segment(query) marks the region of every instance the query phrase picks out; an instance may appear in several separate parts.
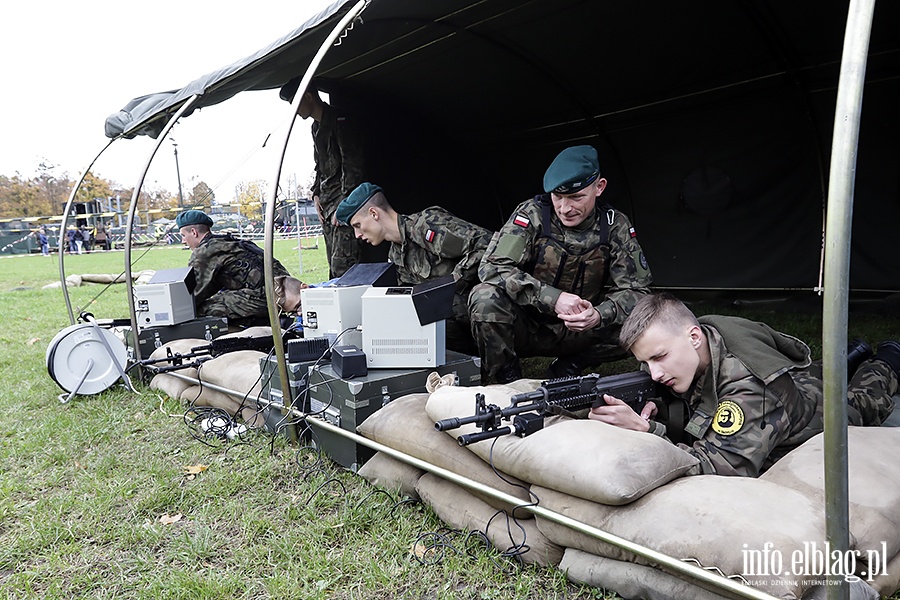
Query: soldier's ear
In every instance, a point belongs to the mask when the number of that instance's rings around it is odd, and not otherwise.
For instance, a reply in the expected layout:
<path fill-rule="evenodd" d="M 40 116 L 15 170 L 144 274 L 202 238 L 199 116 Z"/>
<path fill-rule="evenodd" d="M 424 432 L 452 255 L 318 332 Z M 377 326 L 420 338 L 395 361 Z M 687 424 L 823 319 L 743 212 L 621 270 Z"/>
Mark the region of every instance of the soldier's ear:
<path fill-rule="evenodd" d="M 690 338 L 690 343 L 694 349 L 699 349 L 702 342 L 702 332 L 699 326 L 693 325 L 688 329 L 688 334 Z"/>

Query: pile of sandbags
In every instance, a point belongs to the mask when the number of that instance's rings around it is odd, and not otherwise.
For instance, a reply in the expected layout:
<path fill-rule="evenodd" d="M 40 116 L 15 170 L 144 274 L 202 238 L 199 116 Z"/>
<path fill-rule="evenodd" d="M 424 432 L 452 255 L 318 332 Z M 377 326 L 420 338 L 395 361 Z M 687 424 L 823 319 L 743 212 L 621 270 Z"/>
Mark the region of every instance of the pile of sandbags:
<path fill-rule="evenodd" d="M 794 451 L 759 479 L 712 476 L 681 476 L 697 462 L 693 456 L 657 436 L 624 430 L 595 421 L 557 417 L 547 418 L 543 429 L 523 438 L 509 435 L 460 448 L 454 437 L 477 430 L 473 424 L 448 432 L 435 431 L 435 421 L 472 414 L 475 392 L 486 394 L 486 403 L 507 406 L 511 394 L 535 389 L 540 382 L 530 381 L 511 386 L 443 387 L 428 395 L 414 395 L 395 400 L 368 418 L 358 429 L 361 435 L 410 455 L 542 507 L 640 545 L 744 583 L 779 598 L 823 598 L 827 583 L 820 557 L 827 555 L 821 434 Z M 379 453 L 358 471 L 374 484 L 422 499 L 451 527 L 483 532 L 503 551 L 512 543 L 528 545 L 525 561 L 562 568 L 573 581 L 614 590 L 626 598 L 721 598 L 724 594 L 642 557 L 548 519 L 498 501 Z M 853 599 L 877 599 L 879 594 L 891 595 L 900 585 L 900 527 L 900 462 L 892 458 L 900 452 L 900 430 L 893 428 L 850 428 L 851 552 L 844 558 Z M 496 514 L 502 509 L 522 527 L 511 527 Z"/>

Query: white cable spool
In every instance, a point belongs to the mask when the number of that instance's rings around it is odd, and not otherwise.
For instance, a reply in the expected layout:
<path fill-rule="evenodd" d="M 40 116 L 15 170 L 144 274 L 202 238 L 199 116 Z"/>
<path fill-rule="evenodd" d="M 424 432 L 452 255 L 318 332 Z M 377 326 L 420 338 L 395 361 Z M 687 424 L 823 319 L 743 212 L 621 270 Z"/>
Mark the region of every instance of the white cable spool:
<path fill-rule="evenodd" d="M 46 355 L 47 369 L 52 379 L 65 391 L 82 395 L 97 394 L 109 388 L 120 378 L 127 361 L 127 350 L 123 342 L 111 332 L 88 323 L 74 325 L 60 331 L 49 344 Z"/>

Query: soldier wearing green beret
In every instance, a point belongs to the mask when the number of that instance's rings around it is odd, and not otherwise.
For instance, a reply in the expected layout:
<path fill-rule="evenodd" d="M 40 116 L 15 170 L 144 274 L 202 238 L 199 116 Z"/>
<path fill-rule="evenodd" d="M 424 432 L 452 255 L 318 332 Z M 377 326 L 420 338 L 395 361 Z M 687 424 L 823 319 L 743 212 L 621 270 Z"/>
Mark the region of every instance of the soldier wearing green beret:
<path fill-rule="evenodd" d="M 585 368 L 624 356 L 616 341 L 620 327 L 639 298 L 648 292 L 652 281 L 649 268 L 629 220 L 617 210 L 597 203 L 608 182 L 601 178 L 597 153 L 592 146 L 575 146 L 560 152 L 543 176 L 545 193 L 520 204 L 491 242 L 478 269 L 481 283 L 473 288 L 469 301 L 472 333 L 481 354 L 483 377 L 502 383 L 521 378 L 520 356 L 556 356 L 550 367 L 550 377 L 579 375 Z"/>
<path fill-rule="evenodd" d="M 314 121 L 311 128 L 314 145 L 315 177 L 311 192 L 318 215 L 322 225 L 331 278 L 342 276 L 360 258 L 360 245 L 349 228 L 341 226 L 334 216 L 339 203 L 363 180 L 363 147 L 348 116 L 340 113 L 322 99 L 314 82 L 305 91 L 297 113 L 303 120 L 312 117 Z M 288 102 L 292 101 L 302 79 L 298 77 L 285 84 L 280 92 L 280 97 Z"/>
<path fill-rule="evenodd" d="M 414 285 L 451 274 L 456 279 L 456 292 L 454 297 L 453 318 L 447 321 L 447 347 L 458 352 L 473 354 L 476 350 L 470 334 L 467 301 L 472 286 L 478 282 L 477 268 L 491 238 L 491 232 L 457 217 L 441 207 L 435 206 L 410 215 L 399 214 L 389 204 L 381 188 L 370 183 L 362 183 L 341 203 L 336 212 L 338 220 L 351 226 L 357 238 L 375 246 L 385 241 L 390 243 L 389 260 L 396 265 L 398 281 L 403 285 Z"/>
<path fill-rule="evenodd" d="M 189 264 L 193 269 L 196 282 L 193 293 L 199 316 L 228 317 L 229 325 L 244 326 L 267 322 L 268 312 L 264 283 L 264 251 L 251 241 L 236 239 L 229 234 L 221 235 L 210 233 L 214 221 L 205 213 L 198 210 L 188 210 L 179 214 L 175 221 L 183 241 L 192 251 Z M 275 259 L 273 269 L 276 277 L 288 277 L 290 273 Z"/>
<path fill-rule="evenodd" d="M 649 402 L 639 415 L 621 400 L 605 395 L 606 405 L 591 410 L 589 418 L 628 429 L 684 440 L 679 446 L 700 460 L 687 474 L 712 474 L 755 477 L 788 452 L 824 429 L 823 395 L 823 371 L 821 361 L 812 361 L 809 347 L 803 341 L 773 330 L 765 324 L 731 316 L 706 315 L 698 318 L 680 301 L 669 293 L 651 294 L 640 300 L 620 330 L 620 344 L 645 365 L 653 379 L 668 388 L 685 403 L 684 419 L 674 423 L 658 422 L 655 404 Z M 854 369 L 848 364 L 847 414 L 850 425 L 879 426 L 892 414 L 900 369 L 900 344 L 893 340 L 880 343 L 874 356 L 866 343 L 862 362 Z"/>

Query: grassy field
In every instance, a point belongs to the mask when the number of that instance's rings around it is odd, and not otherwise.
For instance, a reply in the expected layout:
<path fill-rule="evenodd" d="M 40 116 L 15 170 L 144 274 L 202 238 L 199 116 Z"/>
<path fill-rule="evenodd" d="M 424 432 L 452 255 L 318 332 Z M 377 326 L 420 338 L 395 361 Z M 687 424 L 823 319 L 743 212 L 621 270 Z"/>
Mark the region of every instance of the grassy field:
<path fill-rule="evenodd" d="M 57 398 L 61 391 L 46 373 L 45 351 L 53 336 L 69 324 L 60 289 L 40 289 L 59 279 L 57 258 L 33 256 L 0 257 L 0 306 L 4 307 L 0 332 L 0 529 L 0 598 L 248 598 L 310 599 L 465 598 L 481 599 L 614 598 L 603 591 L 571 585 L 557 570 L 530 568 L 516 570 L 495 551 L 448 531 L 452 547 L 438 564 L 421 564 L 410 551 L 419 536 L 444 527 L 427 508 L 378 492 L 358 477 L 329 462 L 312 467 L 310 451 L 291 447 L 282 436 L 253 435 L 244 443 L 223 446 L 198 443 L 184 423 L 184 406 L 141 386 L 137 395 L 120 388 L 61 404 Z M 821 316 L 816 301 L 768 300 L 750 305 L 719 301 L 696 303 L 699 312 L 728 312 L 761 319 L 811 342 L 816 352 L 820 352 Z M 125 285 L 91 285 L 70 289 L 74 310 L 88 309 L 99 318 L 126 318 Z M 900 338 L 900 322 L 894 309 L 864 302 L 851 314 L 850 335 L 867 339 Z M 325 280 L 324 248 L 303 251 L 303 273 L 299 268 L 295 243 L 277 242 L 275 255 L 301 280 Z M 122 269 L 122 252 L 66 257 L 66 273 L 119 273 Z M 188 260 L 187 250 L 171 247 L 146 251 L 133 270 L 179 267 Z M 527 361 L 529 375 L 540 377 L 544 361 Z"/>

